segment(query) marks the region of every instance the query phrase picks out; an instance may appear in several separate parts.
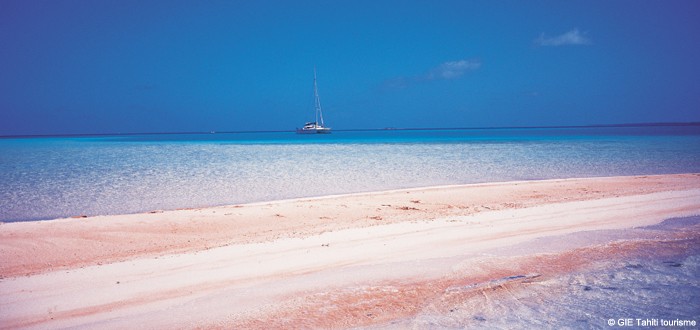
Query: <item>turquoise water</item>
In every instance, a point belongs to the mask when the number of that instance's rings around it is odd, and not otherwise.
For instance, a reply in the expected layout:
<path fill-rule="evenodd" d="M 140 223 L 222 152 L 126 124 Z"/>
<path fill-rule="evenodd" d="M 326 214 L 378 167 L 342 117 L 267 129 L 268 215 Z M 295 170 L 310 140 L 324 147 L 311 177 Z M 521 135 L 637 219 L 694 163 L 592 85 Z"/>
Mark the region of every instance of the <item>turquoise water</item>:
<path fill-rule="evenodd" d="M 0 138 L 0 222 L 51 219 L 71 216 L 134 213 L 160 209 L 210 206 L 323 195 L 438 185 L 500 181 L 601 176 L 700 172 L 700 126 L 677 126 L 673 127 L 629 127 L 607 128 L 429 130 L 339 131 L 323 136 L 297 135 L 291 132 L 261 133 L 183 134 L 33 138 Z"/>

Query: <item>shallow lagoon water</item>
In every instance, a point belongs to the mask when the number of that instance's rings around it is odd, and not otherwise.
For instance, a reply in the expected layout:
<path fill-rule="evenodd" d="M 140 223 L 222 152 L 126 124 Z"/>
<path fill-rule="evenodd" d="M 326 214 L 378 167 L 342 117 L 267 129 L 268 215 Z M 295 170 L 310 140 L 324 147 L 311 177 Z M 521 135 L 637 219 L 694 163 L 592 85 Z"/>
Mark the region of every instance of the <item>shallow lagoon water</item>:
<path fill-rule="evenodd" d="M 72 216 L 135 213 L 154 210 L 199 207 L 424 186 L 535 179 L 700 172 L 700 126 L 638 127 L 571 129 L 531 129 L 338 131 L 330 135 L 304 136 L 289 132 L 208 134 L 32 138 L 0 138 L 0 221 L 38 220 Z"/>

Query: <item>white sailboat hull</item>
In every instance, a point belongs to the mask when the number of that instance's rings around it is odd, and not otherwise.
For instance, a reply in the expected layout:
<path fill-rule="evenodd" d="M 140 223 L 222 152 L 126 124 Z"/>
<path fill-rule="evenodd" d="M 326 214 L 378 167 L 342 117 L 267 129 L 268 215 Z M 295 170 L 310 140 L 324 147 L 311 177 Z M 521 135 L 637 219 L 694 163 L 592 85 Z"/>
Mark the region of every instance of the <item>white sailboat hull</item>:
<path fill-rule="evenodd" d="M 325 127 L 317 127 L 315 128 L 304 128 L 298 129 L 295 131 L 299 134 L 330 134 L 331 132 L 331 128 Z"/>

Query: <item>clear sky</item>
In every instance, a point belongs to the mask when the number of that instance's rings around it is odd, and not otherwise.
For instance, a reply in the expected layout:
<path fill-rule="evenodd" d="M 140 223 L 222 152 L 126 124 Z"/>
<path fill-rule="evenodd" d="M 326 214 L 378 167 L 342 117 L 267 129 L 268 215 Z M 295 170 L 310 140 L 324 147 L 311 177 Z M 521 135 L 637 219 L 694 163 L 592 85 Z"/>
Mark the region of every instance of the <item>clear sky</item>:
<path fill-rule="evenodd" d="M 700 1 L 408 1 L 261 1 L 1 0 L 0 5 L 0 135 L 39 134 L 257 130 L 292 130 L 313 117 L 313 68 L 317 66 L 319 90 L 327 126 L 338 128 L 520 126 L 700 121 Z"/>

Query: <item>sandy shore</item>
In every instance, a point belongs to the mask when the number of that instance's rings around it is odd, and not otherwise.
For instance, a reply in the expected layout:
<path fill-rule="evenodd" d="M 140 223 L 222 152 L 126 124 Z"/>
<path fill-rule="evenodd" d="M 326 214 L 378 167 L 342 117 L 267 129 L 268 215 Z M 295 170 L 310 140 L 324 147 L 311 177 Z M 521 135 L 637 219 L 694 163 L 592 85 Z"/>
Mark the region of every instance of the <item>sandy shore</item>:
<path fill-rule="evenodd" d="M 628 256 L 646 242 L 615 245 L 592 236 L 584 239 L 556 239 L 596 230 L 619 230 L 656 224 L 668 218 L 700 215 L 700 174 L 668 175 L 531 181 L 425 188 L 208 208 L 32 222 L 0 224 L 0 328 L 40 328 L 77 327 L 122 328 L 135 325 L 148 328 L 239 327 L 327 327 L 386 326 L 425 311 L 426 306 L 444 314 L 451 299 L 467 299 L 461 288 L 468 284 L 502 280 L 531 281 L 584 268 L 598 260 Z M 666 234 L 658 240 L 673 242 L 697 239 L 692 232 Z M 549 237 L 548 244 L 531 243 Z"/>

